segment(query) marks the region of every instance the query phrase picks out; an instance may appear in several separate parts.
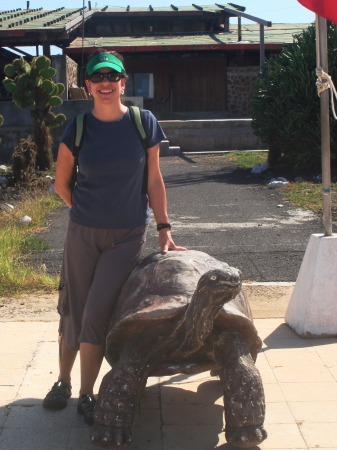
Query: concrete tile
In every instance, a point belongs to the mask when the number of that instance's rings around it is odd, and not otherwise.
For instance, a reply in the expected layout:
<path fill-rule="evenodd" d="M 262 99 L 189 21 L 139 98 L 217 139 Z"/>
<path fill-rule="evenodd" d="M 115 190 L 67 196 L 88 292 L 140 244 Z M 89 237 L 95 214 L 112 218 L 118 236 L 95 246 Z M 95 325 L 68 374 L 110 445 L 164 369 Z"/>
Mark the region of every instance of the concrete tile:
<path fill-rule="evenodd" d="M 332 367 L 328 366 L 329 373 L 330 372 L 336 381 L 337 381 L 337 365 L 333 365 L 335 366 L 330 366 Z"/>
<path fill-rule="evenodd" d="M 280 383 L 280 387 L 285 397 L 288 402 L 295 402 L 302 401 L 300 402 L 313 401 L 327 401 L 337 398 L 337 383 L 325 382 L 323 383 Z"/>
<path fill-rule="evenodd" d="M 159 385 L 160 383 L 160 377 L 148 377 L 146 385 L 148 387 L 156 385 Z"/>
<path fill-rule="evenodd" d="M 264 450 L 269 449 L 280 449 L 284 450 L 289 449 L 307 449 L 307 446 L 296 424 L 269 424 L 266 428 L 268 434 L 268 438 L 261 444 L 257 447 Z"/>
<path fill-rule="evenodd" d="M 159 408 L 160 406 L 160 384 L 156 384 L 151 386 L 146 386 L 143 392 L 140 403 L 142 408 Z"/>
<path fill-rule="evenodd" d="M 10 411 L 10 406 L 1 406 L 0 409 L 0 428 L 2 428 L 4 426 L 7 419 L 8 415 Z"/>
<path fill-rule="evenodd" d="M 192 426 L 192 425 L 166 425 L 162 427 L 163 437 L 163 450 L 208 450 L 212 449 L 218 445 L 226 444 L 225 434 L 221 432 L 221 426 L 207 425 Z"/>
<path fill-rule="evenodd" d="M 292 338 L 287 339 L 273 338 L 269 338 L 265 339 L 264 344 L 264 348 L 273 349 L 297 349 L 310 348 L 314 347 L 308 342 L 308 340 L 297 337 L 296 339 Z"/>
<path fill-rule="evenodd" d="M 8 385 L 4 385 L 0 386 L 0 406 L 7 404 L 15 399 L 17 395 L 18 390 L 20 389 L 20 385 L 10 385 L 10 381 L 9 380 L 7 381 Z"/>
<path fill-rule="evenodd" d="M 0 448 L 6 450 L 64 450 L 67 448 L 67 444 L 70 434 L 71 428 L 64 426 L 56 426 L 54 427 L 48 427 L 34 428 L 30 427 L 14 428 L 3 428 L 0 438 Z"/>
<path fill-rule="evenodd" d="M 26 369 L 22 368 L 18 369 L 0 369 L 0 385 L 4 386 L 8 384 L 15 385 L 21 384 L 26 374 Z"/>
<path fill-rule="evenodd" d="M 331 367 L 337 365 L 337 351 L 333 350 L 320 350 L 320 351 L 316 349 L 319 356 L 323 362 L 327 367 Z"/>
<path fill-rule="evenodd" d="M 265 351 L 265 354 L 269 363 L 272 368 L 278 366 L 324 366 L 325 364 L 319 356 L 315 351 L 310 349 L 294 350 L 279 350 L 275 349 L 269 350 L 269 349 Z"/>
<path fill-rule="evenodd" d="M 19 342 L 21 343 L 13 342 L 9 342 L 5 345 L 2 345 L 0 351 L 0 355 L 14 354 L 23 353 L 29 354 L 33 354 L 36 350 L 38 344 L 37 343 L 25 342 Z"/>
<path fill-rule="evenodd" d="M 11 353 L 13 354 L 0 355 L 0 365 L 1 369 L 26 369 L 28 364 L 30 363 L 33 357 L 33 353 Z"/>
<path fill-rule="evenodd" d="M 178 374 L 170 376 L 160 377 L 160 380 L 161 384 L 166 385 L 170 385 L 186 383 L 186 384 L 195 383 L 200 383 L 205 381 L 217 379 L 216 377 L 210 377 L 210 373 L 211 372 L 208 371 L 197 374 L 191 375 L 182 374 Z"/>
<path fill-rule="evenodd" d="M 48 329 L 49 325 L 49 322 L 5 322 L 1 328 L 1 332 L 10 333 L 10 334 L 25 333 L 34 332 L 32 333 L 40 332 L 38 331 L 44 332 Z"/>
<path fill-rule="evenodd" d="M 23 384 L 19 387 L 16 399 L 15 400 L 15 405 L 25 405 L 30 404 L 41 405 L 44 398 L 51 388 L 53 383 L 46 384 L 38 383 L 36 384 Z M 68 400 L 68 405 L 73 404 L 71 403 L 77 404 L 77 398 L 76 398 L 72 398 Z M 77 393 L 73 391 L 73 395 L 76 397 Z"/>
<path fill-rule="evenodd" d="M 45 331 L 28 331 L 30 332 L 22 331 L 18 331 L 13 333 L 7 332 L 0 332 L 0 342 L 4 343 L 11 342 L 31 342 L 35 343 L 39 342 L 43 338 L 44 332 Z"/>
<path fill-rule="evenodd" d="M 157 450 L 163 448 L 163 441 L 161 429 L 161 426 L 152 426 L 151 422 L 143 424 L 139 428 L 139 433 L 138 440 L 135 435 L 134 443 L 138 441 L 139 450 Z M 136 430 L 133 430 L 134 435 Z"/>
<path fill-rule="evenodd" d="M 6 427 L 13 428 L 23 428 L 27 427 L 34 428 L 45 427 L 46 429 L 56 427 L 68 427 L 71 425 L 75 408 L 74 406 L 69 406 L 63 410 L 57 411 L 48 410 L 39 405 L 20 406 L 12 406 L 6 422 Z"/>
<path fill-rule="evenodd" d="M 280 325 L 276 328 L 264 328 L 258 331 L 260 338 L 264 341 L 268 339 L 302 339 L 288 326 L 289 325 L 283 324 L 281 325 Z"/>
<path fill-rule="evenodd" d="M 291 410 L 294 417 L 297 422 L 310 423 L 318 423 L 322 422 L 324 423 L 337 422 L 337 399 L 329 401 L 318 401 L 312 402 L 308 401 L 296 402 L 288 402 L 289 407 Z M 337 427 L 336 429 L 336 438 L 337 436 Z"/>
<path fill-rule="evenodd" d="M 54 369 L 54 371 L 52 371 L 47 367 L 44 369 L 30 369 L 27 373 L 24 379 L 24 384 L 38 385 L 40 384 L 49 385 L 50 387 L 54 384 L 58 377 L 58 373 L 59 373 L 57 369 Z"/>
<path fill-rule="evenodd" d="M 257 356 L 257 359 L 255 364 L 258 369 L 261 367 L 267 366 L 268 367 L 270 366 L 265 354 L 263 351 L 260 351 Z"/>
<path fill-rule="evenodd" d="M 283 402 L 286 400 L 281 390 L 279 385 L 275 384 L 264 384 L 263 387 L 264 387 L 265 399 L 266 403 L 270 403 Z"/>
<path fill-rule="evenodd" d="M 203 425 L 217 425 L 221 427 L 223 423 L 223 414 L 224 408 L 219 405 L 196 405 L 191 403 L 178 405 L 174 403 L 169 404 L 164 402 L 162 405 L 162 416 L 164 425 Z"/>
<path fill-rule="evenodd" d="M 262 378 L 263 384 L 270 383 L 277 383 L 273 370 L 269 367 L 271 366 L 263 366 L 259 368 L 258 367 L 261 376 Z"/>
<path fill-rule="evenodd" d="M 42 354 L 48 353 L 52 353 L 56 355 L 58 354 L 58 343 L 56 342 L 45 341 L 47 342 L 42 341 L 44 342 L 40 342 L 39 346 L 36 353 L 37 355 Z"/>
<path fill-rule="evenodd" d="M 322 382 L 334 382 L 334 378 L 326 367 L 322 366 L 286 366 L 284 367 L 274 367 L 273 371 L 278 381 L 283 383 L 290 382 L 313 382 L 317 383 Z"/>
<path fill-rule="evenodd" d="M 200 384 L 194 383 L 171 386 L 161 386 L 161 403 L 168 403 L 181 404 L 188 403 L 208 405 L 214 404 L 216 400 L 222 397 L 222 393 L 220 389 L 220 383 L 216 380 L 211 380 Z"/>
<path fill-rule="evenodd" d="M 314 346 L 320 347 L 324 347 L 328 346 L 332 347 L 337 350 L 337 338 L 323 338 L 319 339 L 309 339 L 310 343 Z"/>
<path fill-rule="evenodd" d="M 337 422 L 333 423 L 304 423 L 300 426 L 300 430 L 306 442 L 309 447 L 329 447 L 333 447 L 337 448 L 336 435 L 337 437 Z"/>
<path fill-rule="evenodd" d="M 71 450 L 92 450 L 98 448 L 92 444 L 90 439 L 90 435 L 91 427 L 86 426 L 86 429 L 76 428 L 72 428 L 71 431 L 68 444 L 64 449 Z M 139 428 L 134 427 L 133 432 L 133 442 L 125 448 L 132 450 L 139 450 Z"/>
<path fill-rule="evenodd" d="M 266 405 L 266 409 L 265 424 L 285 424 L 289 423 L 294 424 L 294 418 L 292 413 L 287 403 L 283 402 L 273 403 L 271 402 Z"/>
<path fill-rule="evenodd" d="M 258 331 L 261 329 L 269 328 L 270 329 L 276 329 L 278 326 L 286 324 L 283 318 L 277 318 L 275 319 L 254 319 L 254 324 Z"/>

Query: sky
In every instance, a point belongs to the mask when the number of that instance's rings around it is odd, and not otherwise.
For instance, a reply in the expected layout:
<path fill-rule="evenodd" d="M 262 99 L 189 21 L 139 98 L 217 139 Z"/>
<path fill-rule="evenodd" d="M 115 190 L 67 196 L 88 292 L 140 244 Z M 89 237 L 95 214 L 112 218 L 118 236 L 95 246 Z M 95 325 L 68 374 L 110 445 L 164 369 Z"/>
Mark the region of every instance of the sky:
<path fill-rule="evenodd" d="M 218 3 L 223 4 L 231 2 L 246 7 L 246 13 L 274 23 L 309 23 L 314 21 L 314 13 L 300 5 L 297 0 L 283 0 L 281 3 L 280 0 L 228 0 L 224 1 L 216 0 L 211 1 L 209 0 L 91 0 L 92 7 L 102 8 L 107 5 L 110 7 L 125 7 L 129 5 L 132 7 L 143 7 L 151 4 L 153 7 L 168 6 L 172 3 L 176 6 L 188 6 L 194 3 L 201 5 L 213 4 Z M 30 0 L 30 8 L 33 9 L 41 7 L 45 9 L 54 9 L 63 6 L 69 8 L 79 8 L 83 6 L 83 0 L 47 0 Z M 11 9 L 19 8 L 26 9 L 26 0 L 11 0 L 10 5 Z M 35 55 L 35 48 L 26 47 L 21 49 L 29 53 Z M 61 50 L 56 47 L 51 47 L 52 54 L 61 54 Z M 252 22 L 242 18 L 242 23 L 252 23 Z M 237 23 L 237 19 L 233 18 L 230 23 Z M 84 0 L 84 5 L 88 6 L 88 1 Z M 40 47 L 40 55 L 42 50 Z"/>

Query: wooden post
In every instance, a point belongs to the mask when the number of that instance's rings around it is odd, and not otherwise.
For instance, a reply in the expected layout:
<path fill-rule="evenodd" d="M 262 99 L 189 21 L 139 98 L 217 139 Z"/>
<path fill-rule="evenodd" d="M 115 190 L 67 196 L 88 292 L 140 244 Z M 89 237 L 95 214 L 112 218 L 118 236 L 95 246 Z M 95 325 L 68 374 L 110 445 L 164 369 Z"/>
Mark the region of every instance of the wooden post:
<path fill-rule="evenodd" d="M 43 44 L 43 55 L 49 57 L 51 56 L 50 47 L 50 41 L 51 40 L 48 39 L 44 40 L 42 46 Z"/>
<path fill-rule="evenodd" d="M 262 67 L 265 57 L 264 37 L 264 25 L 260 24 L 260 69 L 262 69 Z"/>
<path fill-rule="evenodd" d="M 238 41 L 241 41 L 242 39 L 242 32 L 241 21 L 241 17 L 238 17 Z"/>
<path fill-rule="evenodd" d="M 331 174 L 330 139 L 329 108 L 329 90 L 327 89 L 320 94 L 321 120 L 321 142 L 322 164 L 322 186 L 323 208 L 323 221 L 325 233 L 325 236 L 332 236 L 331 207 Z M 327 26 L 326 19 L 316 15 L 316 43 L 317 65 L 323 68 L 324 72 L 328 73 L 328 60 L 327 37 Z"/>

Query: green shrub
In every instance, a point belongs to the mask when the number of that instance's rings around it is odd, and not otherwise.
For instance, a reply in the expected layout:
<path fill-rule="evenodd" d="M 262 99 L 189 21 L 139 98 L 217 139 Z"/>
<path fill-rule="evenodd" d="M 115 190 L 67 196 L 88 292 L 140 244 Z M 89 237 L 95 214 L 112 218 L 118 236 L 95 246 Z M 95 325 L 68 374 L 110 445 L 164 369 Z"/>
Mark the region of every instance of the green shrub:
<path fill-rule="evenodd" d="M 316 86 L 316 72 L 315 28 L 312 24 L 308 29 L 295 36 L 293 43 L 276 55 L 265 61 L 254 87 L 255 93 L 251 100 L 253 112 L 253 127 L 255 134 L 269 144 L 269 160 L 270 164 L 283 163 L 290 166 L 297 166 L 301 169 L 315 170 L 320 169 L 321 159 L 320 104 Z M 337 81 L 336 54 L 337 44 L 337 26 L 328 22 L 328 45 L 329 73 L 336 85 Z M 331 146 L 331 154 L 336 163 L 337 151 L 337 122 L 330 114 Z"/>

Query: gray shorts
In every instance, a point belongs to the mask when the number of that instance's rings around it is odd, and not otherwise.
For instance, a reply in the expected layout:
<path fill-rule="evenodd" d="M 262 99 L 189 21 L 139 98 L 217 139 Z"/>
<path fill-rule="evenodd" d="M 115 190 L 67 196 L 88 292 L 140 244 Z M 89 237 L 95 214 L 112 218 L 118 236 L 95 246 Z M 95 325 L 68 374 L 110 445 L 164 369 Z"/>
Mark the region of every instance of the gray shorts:
<path fill-rule="evenodd" d="M 106 229 L 97 229 L 84 226 L 75 223 L 70 220 L 64 250 L 59 293 L 58 311 L 61 316 L 60 321 L 59 331 L 67 347 L 77 351 L 81 342 L 104 346 L 108 330 L 110 316 L 122 286 L 133 269 L 142 257 L 146 239 L 147 225 L 135 228 L 110 230 Z"/>

